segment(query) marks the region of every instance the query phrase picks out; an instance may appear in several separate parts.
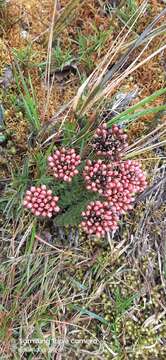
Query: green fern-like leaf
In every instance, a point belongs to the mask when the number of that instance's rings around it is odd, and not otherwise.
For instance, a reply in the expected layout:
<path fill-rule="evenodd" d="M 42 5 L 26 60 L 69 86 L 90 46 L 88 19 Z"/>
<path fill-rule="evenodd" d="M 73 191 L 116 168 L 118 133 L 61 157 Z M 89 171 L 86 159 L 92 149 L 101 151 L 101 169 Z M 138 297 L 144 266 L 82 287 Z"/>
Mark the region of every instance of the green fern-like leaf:
<path fill-rule="evenodd" d="M 71 184 L 65 184 L 64 188 L 62 189 L 61 190 L 59 203 L 58 204 L 62 210 L 62 213 L 57 216 L 55 220 L 55 223 L 60 226 L 74 225 L 78 225 L 81 221 L 81 213 L 86 207 L 89 202 L 95 200 L 99 198 L 99 195 L 95 193 L 92 193 L 86 190 L 83 179 L 80 174 L 79 176 L 75 177 L 73 180 Z"/>
<path fill-rule="evenodd" d="M 81 215 L 82 211 L 84 211 L 90 201 L 96 200 L 100 197 L 99 196 L 98 194 L 88 194 L 86 197 L 85 194 L 82 194 L 82 200 L 81 198 L 77 199 L 77 203 L 73 204 L 73 203 L 69 206 L 68 206 L 64 212 L 56 217 L 55 222 L 57 225 L 61 226 L 65 226 L 69 225 L 73 226 L 75 225 L 79 225 L 81 221 Z"/>

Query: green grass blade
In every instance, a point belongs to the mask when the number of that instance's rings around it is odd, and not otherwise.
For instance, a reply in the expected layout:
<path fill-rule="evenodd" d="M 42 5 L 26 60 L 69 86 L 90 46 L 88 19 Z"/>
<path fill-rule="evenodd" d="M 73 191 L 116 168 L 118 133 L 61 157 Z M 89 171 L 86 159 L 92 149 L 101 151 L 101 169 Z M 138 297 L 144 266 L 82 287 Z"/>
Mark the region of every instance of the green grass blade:
<path fill-rule="evenodd" d="M 126 123 L 134 121 L 139 118 L 150 114 L 154 114 L 159 112 L 164 111 L 166 110 L 166 104 L 164 105 L 163 105 L 147 109 L 146 109 L 142 111 L 137 112 L 131 115 L 127 115 L 119 117 L 118 121 L 116 118 L 115 118 L 108 122 L 108 125 L 111 125 L 115 123 Z"/>
<path fill-rule="evenodd" d="M 136 110 L 144 106 L 145 105 L 147 105 L 155 100 L 160 96 L 165 94 L 166 92 L 166 88 L 163 88 L 155 92 L 151 95 L 145 98 L 138 103 L 132 106 L 128 109 L 124 111 L 118 115 L 108 122 L 108 125 L 113 125 L 111 124 L 119 122 L 122 120 L 123 122 L 126 117 L 124 116 L 127 116 L 132 113 Z M 147 109 L 147 111 L 149 110 L 149 113 L 153 113 L 160 111 L 165 110 L 165 105 L 163 105 L 149 109 Z M 136 118 L 139 116 L 143 116 L 143 112 L 142 114 L 140 111 L 140 115 L 136 116 Z M 164 106 L 164 108 L 163 109 L 160 107 Z M 152 109 L 155 109 L 153 112 Z M 146 113 L 144 114 L 145 116 L 146 114 Z M 123 117 L 123 121 L 122 119 Z"/>
<path fill-rule="evenodd" d="M 34 90 L 30 76 L 29 75 L 28 82 L 28 86 L 27 84 L 18 63 L 14 72 L 16 84 L 22 100 L 26 115 L 27 115 L 27 119 L 35 131 L 39 131 L 41 126 L 40 123 L 39 115 L 37 107 L 37 101 L 35 95 Z"/>

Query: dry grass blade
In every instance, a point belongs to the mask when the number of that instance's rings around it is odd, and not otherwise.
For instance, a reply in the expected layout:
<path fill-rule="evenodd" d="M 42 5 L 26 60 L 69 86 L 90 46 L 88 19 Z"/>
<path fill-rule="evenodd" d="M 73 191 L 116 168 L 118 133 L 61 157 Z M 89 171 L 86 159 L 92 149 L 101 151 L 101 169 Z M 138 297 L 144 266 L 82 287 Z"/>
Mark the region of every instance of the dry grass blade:
<path fill-rule="evenodd" d="M 146 42 L 147 40 L 152 38 L 153 39 L 158 36 L 166 33 L 166 29 L 165 25 L 162 24 L 162 25 L 156 28 L 148 33 L 147 33 L 146 37 L 142 42 L 142 44 Z M 133 44 L 134 42 L 135 44 L 135 42 L 138 37 L 137 35 L 136 39 L 134 39 L 129 42 L 124 44 L 121 48 L 122 50 L 127 48 Z"/>
<path fill-rule="evenodd" d="M 52 44 L 56 39 L 60 32 L 61 33 L 66 26 L 66 24 L 73 15 L 73 14 L 76 10 L 80 4 L 80 0 L 71 0 L 67 6 L 65 8 L 61 15 L 59 15 L 59 13 L 57 9 L 58 5 L 58 4 L 57 0 L 54 1 L 54 6 L 51 25 L 50 28 L 48 46 L 48 52 L 46 65 L 45 78 L 45 82 L 47 86 L 46 105 L 45 103 L 44 110 L 42 116 L 44 121 L 46 115 L 48 110 L 49 105 L 49 101 L 51 94 L 54 81 L 54 75 L 52 79 L 51 79 L 50 75 L 51 71 L 52 57 Z"/>
<path fill-rule="evenodd" d="M 148 188 L 148 189 L 144 191 L 144 193 L 139 195 L 136 200 L 136 203 L 140 203 L 139 202 L 144 200 L 153 193 L 156 192 L 157 192 L 158 188 L 159 190 L 162 185 L 164 187 L 166 184 L 166 180 L 163 176 L 163 178 L 159 179 L 156 183 L 149 187 Z"/>
<path fill-rule="evenodd" d="M 75 112 L 79 115 L 83 115 L 96 103 L 107 97 L 125 78 L 137 69 L 146 63 L 151 59 L 163 51 L 166 47 L 166 45 L 162 46 L 147 57 L 138 63 L 137 63 L 139 59 L 145 51 L 153 38 L 148 38 L 149 33 L 152 31 L 155 25 L 162 17 L 166 15 L 166 9 L 164 9 L 143 32 L 139 37 L 130 47 L 126 54 L 122 56 L 120 60 L 113 66 L 111 70 L 107 71 L 108 68 L 115 55 L 115 51 L 112 58 L 110 58 L 111 52 L 108 52 L 105 58 L 94 72 L 90 76 L 86 81 L 80 88 L 74 100 L 73 104 L 73 108 Z M 126 67 L 126 64 L 132 52 L 141 45 L 148 40 L 148 42 L 141 51 L 135 60 L 123 70 L 123 67 Z M 88 88 L 88 94 L 83 101 L 81 96 L 86 88 Z M 81 99 L 82 101 L 81 106 L 78 105 Z M 104 64 L 104 69 L 102 68 Z"/>
<path fill-rule="evenodd" d="M 15 253 L 15 257 L 18 257 L 21 247 L 25 244 L 24 243 L 31 232 L 32 228 L 34 224 L 34 222 L 31 222 L 24 234 L 17 248 Z"/>
<path fill-rule="evenodd" d="M 133 16 L 136 15 L 136 16 L 133 21 L 133 23 L 124 35 L 123 34 L 127 27 L 128 23 L 125 25 L 116 38 L 114 42 L 113 42 L 109 51 L 104 58 L 100 64 L 90 75 L 79 88 L 75 97 L 67 104 L 63 106 L 62 107 L 50 120 L 50 125 L 44 126 L 39 134 L 39 136 L 44 132 L 47 127 L 47 131 L 48 130 L 48 126 L 51 127 L 64 113 L 67 109 L 68 114 L 74 110 L 75 113 L 77 106 L 77 105 L 84 91 L 87 87 L 92 87 L 91 91 L 96 89 L 96 88 L 100 83 L 110 63 L 111 63 L 118 52 L 120 50 L 125 46 L 125 42 L 128 36 L 131 32 L 133 28 L 133 27 L 140 16 L 145 10 L 147 5 L 147 1 L 144 1 L 140 7 Z M 52 134 L 50 138 L 49 136 L 49 141 L 47 138 L 46 142 L 50 141 L 54 136 Z M 127 44 L 128 47 L 131 44 Z M 131 21 L 131 17 L 130 20 L 128 21 Z"/>
<path fill-rule="evenodd" d="M 35 238 L 42 243 L 59 252 L 65 253 L 64 252 L 64 250 L 62 249 L 60 249 L 54 246 L 41 238 L 40 236 L 36 235 Z"/>
<path fill-rule="evenodd" d="M 97 88 L 96 94 L 92 94 L 95 96 L 90 95 L 85 101 L 80 110 L 78 113 L 78 115 L 82 114 L 83 115 L 89 111 L 94 105 L 96 103 L 100 101 L 104 98 L 106 98 L 119 86 L 122 81 L 140 67 L 149 61 L 160 53 L 166 49 L 166 45 L 164 45 L 139 63 L 136 66 L 132 67 L 132 65 L 121 75 L 114 80 L 110 83 L 104 88 L 103 89 Z M 135 60 L 134 59 L 133 65 L 137 61 L 140 56 Z M 146 47 L 142 50 L 141 55 L 142 55 L 146 48 Z"/>
<path fill-rule="evenodd" d="M 164 137 L 166 133 L 166 124 L 164 123 L 146 135 L 142 138 L 133 143 L 128 149 L 127 154 L 126 152 L 125 158 L 130 158 L 134 156 L 138 155 L 144 152 L 149 151 L 156 148 L 161 146 L 165 144 L 166 142 L 165 138 L 163 141 L 157 142 L 155 142 L 159 139 Z"/>
<path fill-rule="evenodd" d="M 58 120 L 61 115 L 63 115 L 65 109 L 65 118 L 63 119 L 63 123 L 70 113 L 74 111 L 78 117 L 87 113 L 94 105 L 98 107 L 101 103 L 104 100 L 119 86 L 122 81 L 140 67 L 163 51 L 166 47 L 166 44 L 158 49 L 141 61 L 138 61 L 148 47 L 154 37 L 160 34 L 159 28 L 153 29 L 154 25 L 166 14 L 166 9 L 161 12 L 153 21 L 134 42 L 128 44 L 129 48 L 128 50 L 114 66 L 108 72 L 107 70 L 117 54 L 120 51 L 124 48 L 126 39 L 131 32 L 133 27 L 138 19 L 144 12 L 148 3 L 145 0 L 137 11 L 133 23 L 126 32 L 126 27 L 124 27 L 112 45 L 111 48 L 99 65 L 90 75 L 79 88 L 75 97 L 64 107 L 57 112 L 50 121 L 50 128 Z M 145 45 L 137 57 L 126 68 L 126 63 L 133 50 L 145 43 Z M 162 31 L 166 31 L 166 25 L 162 24 Z M 87 96 L 83 97 L 85 90 L 87 91 Z M 54 136 L 54 134 L 49 137 L 49 142 Z M 124 30 L 125 32 L 123 37 Z M 47 138 L 46 142 L 48 142 Z"/>
<path fill-rule="evenodd" d="M 78 103 L 80 98 L 88 84 L 89 89 L 91 87 L 89 98 L 94 91 L 95 94 L 97 90 L 100 85 L 109 66 L 114 59 L 119 50 L 120 50 L 125 43 L 126 38 L 127 38 L 141 14 L 145 11 L 147 5 L 147 1 L 144 1 L 142 5 L 140 7 L 137 15 L 129 29 L 123 36 L 123 34 L 129 22 L 129 20 L 118 35 L 114 42 L 113 43 L 110 49 L 104 58 L 94 71 L 90 75 L 81 86 L 78 90 L 77 94 L 74 100 L 73 107 L 74 111 L 77 111 Z M 131 21 L 132 17 L 130 20 Z"/>
<path fill-rule="evenodd" d="M 150 32 L 154 31 L 157 29 L 153 30 L 154 25 L 159 21 L 161 17 L 165 16 L 166 12 L 166 9 L 162 11 L 160 15 L 159 15 L 154 19 L 150 25 L 148 25 L 142 33 L 129 48 L 126 54 L 119 60 L 117 64 L 115 64 L 111 70 L 106 74 L 102 81 L 101 85 L 103 85 L 112 78 L 113 74 L 123 66 L 124 66 L 133 50 L 137 48 L 145 42 L 149 36 Z M 165 29 L 166 31 L 166 27 L 165 25 Z M 154 37 L 150 38 L 150 40 Z"/>
<path fill-rule="evenodd" d="M 54 23 L 57 12 L 57 0 L 55 0 L 54 4 L 54 8 L 53 13 L 51 26 L 49 40 L 48 45 L 48 49 L 47 62 L 45 74 L 45 82 L 47 85 L 47 90 L 46 103 L 43 116 L 43 121 L 44 119 L 48 109 L 50 96 L 51 95 L 51 91 L 53 82 L 53 79 L 50 87 L 50 79 L 51 65 L 52 51 L 53 33 Z"/>
<path fill-rule="evenodd" d="M 58 35 L 61 33 L 73 16 L 74 16 L 75 12 L 81 4 L 83 4 L 84 1 L 76 0 L 71 0 L 67 5 L 63 11 L 56 20 L 53 29 L 53 41 L 55 41 L 56 40 Z"/>
<path fill-rule="evenodd" d="M 141 149 L 133 151 L 125 157 L 127 158 L 131 158 L 143 153 L 151 150 L 164 145 L 166 144 L 166 140 L 162 140 L 164 141 L 161 141 L 153 145 L 145 147 L 142 147 Z"/>
<path fill-rule="evenodd" d="M 145 140 L 152 137 L 153 135 L 153 141 L 160 136 L 162 136 L 160 135 L 166 132 L 165 126 L 166 127 L 165 123 L 159 126 L 149 133 L 142 138 L 137 140 L 128 147 L 128 151 L 130 151 L 130 149 L 135 148 L 136 148 L 136 146 L 143 142 L 145 142 Z M 158 133 L 159 131 L 162 130 L 162 133 Z M 157 133 L 159 134 L 156 135 L 156 132 Z M 162 129 L 164 128 L 164 130 L 163 130 Z"/>

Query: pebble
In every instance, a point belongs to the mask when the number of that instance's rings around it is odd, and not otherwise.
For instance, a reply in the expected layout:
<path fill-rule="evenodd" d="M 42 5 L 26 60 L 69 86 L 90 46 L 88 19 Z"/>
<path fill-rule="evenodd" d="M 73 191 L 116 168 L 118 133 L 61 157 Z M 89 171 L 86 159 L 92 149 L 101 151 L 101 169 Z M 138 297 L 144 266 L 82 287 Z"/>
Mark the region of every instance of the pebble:
<path fill-rule="evenodd" d="M 5 90 L 7 90 L 7 89 L 10 85 L 13 80 L 13 73 L 12 69 L 9 65 L 4 69 L 4 73 L 2 77 L 0 77 L 0 83 L 1 87 Z"/>
<path fill-rule="evenodd" d="M 5 126 L 4 121 L 4 109 L 2 104 L 0 104 L 0 129 L 4 128 L 4 124 Z"/>
<path fill-rule="evenodd" d="M 0 165 L 6 165 L 8 162 L 8 160 L 4 157 L 0 155 Z"/>
<path fill-rule="evenodd" d="M 5 134 L 1 133 L 0 134 L 0 145 L 5 143 L 7 139 L 7 136 Z"/>
<path fill-rule="evenodd" d="M 11 153 L 9 154 L 15 155 L 17 151 L 15 147 L 13 145 L 8 151 Z"/>

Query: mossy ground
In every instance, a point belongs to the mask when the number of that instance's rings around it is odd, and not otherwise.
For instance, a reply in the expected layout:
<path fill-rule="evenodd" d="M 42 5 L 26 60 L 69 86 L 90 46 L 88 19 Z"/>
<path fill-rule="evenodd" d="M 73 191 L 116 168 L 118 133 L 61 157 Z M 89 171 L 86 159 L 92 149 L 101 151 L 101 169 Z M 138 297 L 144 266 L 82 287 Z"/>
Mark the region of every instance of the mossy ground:
<path fill-rule="evenodd" d="M 165 198 L 163 181 L 165 149 L 153 150 L 141 157 L 144 168 L 147 172 L 150 189 L 148 194 L 141 197 L 133 212 L 124 218 L 117 233 L 104 240 L 89 239 L 78 229 L 69 227 L 65 229 L 57 228 L 52 221 L 38 222 L 22 211 L 21 200 L 24 190 L 31 181 L 27 176 L 26 159 L 31 158 L 28 168 L 37 177 L 41 174 L 35 165 L 40 163 L 40 148 L 32 145 L 31 129 L 14 77 L 6 88 L 0 87 L 0 99 L 4 113 L 4 125 L 1 132 L 7 138 L 0 146 L 1 178 L 0 182 L 2 219 L 1 224 L 0 286 L 0 359 L 118 359 L 161 360 L 166 358 L 166 300 L 165 273 L 164 204 Z M 110 36 L 113 41 L 124 25 L 124 21 L 114 8 L 110 16 L 102 8 L 103 1 L 85 1 L 70 23 L 64 29 L 55 42 L 53 72 L 56 78 L 46 107 L 47 89 L 44 79 L 47 56 L 47 47 L 42 35 L 49 27 L 53 11 L 53 1 L 15 0 L 0 8 L 0 76 L 3 77 L 6 67 L 17 61 L 25 79 L 31 79 L 36 95 L 38 111 L 42 125 L 47 123 L 57 110 L 74 96 L 83 79 L 87 77 L 107 52 L 110 45 Z M 164 86 L 165 80 L 165 56 L 164 51 L 127 79 L 117 91 L 124 93 L 139 87 L 139 100 Z M 153 129 L 160 120 L 156 115 L 149 115 L 138 120 L 128 131 L 131 142 Z M 145 16 L 141 17 L 135 31 L 138 35 L 150 21 L 164 8 L 164 4 L 151 0 Z M 77 73 L 70 71 L 66 76 L 57 72 L 72 60 L 77 65 Z M 151 47 L 156 48 L 163 43 L 164 37 L 152 42 Z M 130 2 L 126 2 L 125 12 L 133 11 L 129 6 Z M 156 101 L 156 105 L 162 104 L 165 100 L 164 96 Z M 62 9 L 68 1 L 60 1 Z"/>

